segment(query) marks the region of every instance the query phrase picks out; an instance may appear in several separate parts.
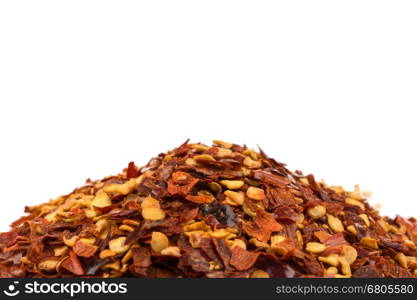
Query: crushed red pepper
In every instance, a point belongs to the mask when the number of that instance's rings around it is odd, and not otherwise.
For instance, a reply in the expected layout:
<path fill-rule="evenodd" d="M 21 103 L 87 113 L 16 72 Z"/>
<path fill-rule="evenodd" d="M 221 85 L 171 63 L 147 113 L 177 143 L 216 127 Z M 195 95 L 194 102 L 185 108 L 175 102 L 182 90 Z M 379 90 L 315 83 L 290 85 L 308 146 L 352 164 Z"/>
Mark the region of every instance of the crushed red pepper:
<path fill-rule="evenodd" d="M 357 186 L 352 192 L 316 181 L 313 175 L 304 175 L 299 171 L 291 172 L 282 164 L 269 157 L 261 150 L 257 152 L 246 147 L 216 140 L 211 147 L 198 143 L 192 144 L 187 141 L 175 149 L 150 160 L 148 164 L 140 168 L 131 162 L 121 174 L 96 181 L 87 180 L 86 184 L 69 194 L 43 204 L 26 208 L 27 215 L 12 223 L 11 230 L 0 234 L 0 277 L 202 277 L 215 278 L 238 277 L 254 278 L 281 277 L 417 277 L 417 220 L 413 218 L 406 219 L 399 216 L 393 219 L 380 216 L 377 210 L 370 206 Z"/>

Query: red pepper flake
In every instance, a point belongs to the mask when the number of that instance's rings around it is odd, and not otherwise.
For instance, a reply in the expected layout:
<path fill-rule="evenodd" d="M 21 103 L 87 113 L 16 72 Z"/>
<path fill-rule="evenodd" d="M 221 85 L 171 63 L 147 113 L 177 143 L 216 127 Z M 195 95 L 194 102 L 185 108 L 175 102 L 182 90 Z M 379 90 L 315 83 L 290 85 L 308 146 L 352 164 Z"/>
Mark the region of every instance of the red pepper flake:
<path fill-rule="evenodd" d="M 151 255 L 149 250 L 143 247 L 136 247 L 132 249 L 133 262 L 135 266 L 143 268 L 146 268 L 150 266 L 151 264 Z"/>
<path fill-rule="evenodd" d="M 257 239 L 262 242 L 267 242 L 270 237 L 272 232 L 277 232 L 282 230 L 282 226 L 272 217 L 272 215 L 265 211 L 260 209 L 258 209 L 255 216 L 252 221 L 247 222 L 243 223 L 242 227 L 247 234 Z"/>
<path fill-rule="evenodd" d="M 95 251 L 96 252 L 98 248 L 99 247 L 86 244 L 79 240 L 78 239 L 73 248 L 74 252 L 79 256 L 88 258 L 94 255 Z"/>
<path fill-rule="evenodd" d="M 208 204 L 212 202 L 213 202 L 213 198 L 209 196 L 205 195 L 188 195 L 184 198 L 187 199 L 189 201 L 199 204 Z"/>
<path fill-rule="evenodd" d="M 202 254 L 200 250 L 196 250 L 194 249 L 187 252 L 187 263 L 191 266 L 194 271 L 199 272 L 207 272 L 210 270 L 210 266 L 207 260 Z"/>
<path fill-rule="evenodd" d="M 282 206 L 274 210 L 274 215 L 276 220 L 281 222 L 284 223 L 295 223 L 297 219 L 297 213 L 294 212 L 291 208 L 286 206 Z"/>
<path fill-rule="evenodd" d="M 199 182 L 199 179 L 195 178 L 194 178 L 187 173 L 179 171 L 172 174 L 172 179 L 168 180 L 168 185 L 167 190 L 170 195 L 177 195 L 184 196 L 190 193 L 191 189 Z"/>
<path fill-rule="evenodd" d="M 238 270 L 243 271 L 247 270 L 253 266 L 257 260 L 260 253 L 256 253 L 254 252 L 248 251 L 238 246 L 235 246 L 232 250 L 231 261 L 230 259 L 230 264 Z"/>
<path fill-rule="evenodd" d="M 222 261 L 224 266 L 225 266 L 225 269 L 230 269 L 230 265 L 231 251 L 228 245 L 224 239 L 221 239 L 213 238 L 212 241 L 218 254 Z"/>
<path fill-rule="evenodd" d="M 322 231 L 316 231 L 315 233 L 314 231 L 314 236 L 318 238 L 320 242 L 324 244 L 328 238 L 332 237 L 331 236 L 328 232 Z"/>
<path fill-rule="evenodd" d="M 337 233 L 332 235 L 322 240 L 322 243 L 329 247 L 334 246 L 339 246 L 346 245 L 350 244 L 344 239 L 344 237 L 343 233 Z"/>
<path fill-rule="evenodd" d="M 84 275 L 84 270 L 76 254 L 72 251 L 70 251 L 69 256 L 67 259 L 62 262 L 61 267 L 62 267 L 72 273 L 79 276 Z"/>
<path fill-rule="evenodd" d="M 272 174 L 268 172 L 259 170 L 255 170 L 253 176 L 254 178 L 267 184 L 270 184 L 279 187 L 284 187 L 290 183 L 289 179 L 285 177 L 277 175 Z"/>
<path fill-rule="evenodd" d="M 129 162 L 128 167 L 126 171 L 126 177 L 129 179 L 138 177 L 138 168 L 136 167 L 134 162 Z"/>

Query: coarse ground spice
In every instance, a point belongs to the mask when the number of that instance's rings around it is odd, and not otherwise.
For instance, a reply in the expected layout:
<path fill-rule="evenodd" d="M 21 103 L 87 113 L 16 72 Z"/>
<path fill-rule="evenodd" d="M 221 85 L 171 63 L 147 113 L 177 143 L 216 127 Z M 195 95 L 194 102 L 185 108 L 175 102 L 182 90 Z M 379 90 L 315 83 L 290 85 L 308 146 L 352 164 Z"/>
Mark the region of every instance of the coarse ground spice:
<path fill-rule="evenodd" d="M 0 277 L 207 277 L 211 278 L 242 277 L 417 277 L 417 221 L 413 218 L 406 219 L 399 216 L 393 219 L 383 217 L 366 202 L 358 188 L 351 192 L 316 181 L 312 175 L 304 176 L 300 171 L 290 172 L 284 165 L 267 156 L 262 150 L 256 152 L 246 147 L 215 140 L 212 147 L 201 144 L 191 144 L 187 142 L 177 148 L 150 160 L 146 166 L 139 168 L 132 162 L 121 174 L 96 181 L 87 180 L 86 184 L 71 193 L 41 205 L 26 208 L 27 215 L 14 222 L 10 231 L 0 234 Z"/>

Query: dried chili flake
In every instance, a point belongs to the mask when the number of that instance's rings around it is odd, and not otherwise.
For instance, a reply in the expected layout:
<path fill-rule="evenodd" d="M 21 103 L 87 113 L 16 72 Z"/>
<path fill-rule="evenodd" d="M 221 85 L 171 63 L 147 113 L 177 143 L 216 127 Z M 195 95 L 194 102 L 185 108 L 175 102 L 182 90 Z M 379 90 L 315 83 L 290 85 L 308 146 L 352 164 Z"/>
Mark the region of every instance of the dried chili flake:
<path fill-rule="evenodd" d="M 71 251 L 68 258 L 62 262 L 61 267 L 62 267 L 72 273 L 79 276 L 82 275 L 84 275 L 84 270 L 76 254 L 72 251 Z"/>
<path fill-rule="evenodd" d="M 242 225 L 243 230 L 250 236 L 256 238 L 262 242 L 267 242 L 270 238 L 272 232 L 281 231 L 282 227 L 272 216 L 271 214 L 263 210 L 258 209 L 255 216 L 252 221 L 247 222 Z"/>
<path fill-rule="evenodd" d="M 232 250 L 231 261 L 230 259 L 230 264 L 238 270 L 240 271 L 244 271 L 250 268 L 256 263 L 257 259 L 260 254 L 259 252 L 257 253 L 249 251 L 246 250 L 238 246 L 235 246 Z"/>
<path fill-rule="evenodd" d="M 138 176 L 138 168 L 136 167 L 134 162 L 130 162 L 128 165 L 128 167 L 126 171 L 126 177 L 129 179 L 134 178 Z"/>
<path fill-rule="evenodd" d="M 79 256 L 88 258 L 94 255 L 98 248 L 97 246 L 92 246 L 85 243 L 79 240 L 75 243 L 75 244 L 73 248 L 74 252 Z"/>
<path fill-rule="evenodd" d="M 269 157 L 261 150 L 257 152 L 246 147 L 215 140 L 212 146 L 187 141 L 178 147 L 154 158 L 141 168 L 130 162 L 121 174 L 95 181 L 87 180 L 86 184 L 69 194 L 39 205 L 25 208 L 28 214 L 12 223 L 10 231 L 0 234 L 0 277 L 72 277 L 82 276 L 105 277 L 205 277 L 211 278 L 246 277 L 417 277 L 417 219 L 398 217 L 392 219 L 383 217 L 369 205 L 357 187 L 351 192 L 339 187 L 332 187 L 316 180 L 313 175 L 304 176 L 300 171 L 291 172 L 285 165 Z"/>
<path fill-rule="evenodd" d="M 195 178 L 193 178 L 190 174 L 183 172 L 176 172 L 172 174 L 172 178 L 168 181 L 168 185 L 167 190 L 170 195 L 179 195 L 184 196 L 189 194 L 191 190 L 199 181 L 199 179 Z"/>
<path fill-rule="evenodd" d="M 201 251 L 195 249 L 191 249 L 193 250 L 188 251 L 186 256 L 187 262 L 195 272 L 206 272 L 210 271 L 210 266 L 208 261 L 201 253 Z"/>
<path fill-rule="evenodd" d="M 197 204 L 204 204 L 211 203 L 213 201 L 211 197 L 206 195 L 188 195 L 184 198 L 187 200 Z"/>

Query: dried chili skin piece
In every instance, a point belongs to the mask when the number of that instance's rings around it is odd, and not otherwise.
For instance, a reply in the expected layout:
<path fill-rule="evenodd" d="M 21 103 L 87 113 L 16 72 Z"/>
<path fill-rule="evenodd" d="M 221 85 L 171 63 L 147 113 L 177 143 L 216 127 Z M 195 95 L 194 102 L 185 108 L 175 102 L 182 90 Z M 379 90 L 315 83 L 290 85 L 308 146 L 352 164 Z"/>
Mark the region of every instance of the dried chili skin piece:
<path fill-rule="evenodd" d="M 259 258 L 255 266 L 256 267 L 268 273 L 269 277 L 274 278 L 289 278 L 300 277 L 300 274 L 287 263 L 276 259 L 270 255 L 263 254 Z"/>
<path fill-rule="evenodd" d="M 284 223 L 295 223 L 297 220 L 297 213 L 293 211 L 290 207 L 286 206 L 282 206 L 274 210 L 273 214 L 275 219 L 279 222 Z"/>
<path fill-rule="evenodd" d="M 119 174 L 95 181 L 87 180 L 85 185 L 68 194 L 46 203 L 26 208 L 28 214 L 13 222 L 9 232 L 0 233 L 0 277 L 150 277 L 167 278 L 302 277 L 417 277 L 417 219 L 398 216 L 393 219 L 382 216 L 368 204 L 357 186 L 352 192 L 317 181 L 312 174 L 306 176 L 300 171 L 292 172 L 261 150 L 257 152 L 247 147 L 216 140 L 211 147 L 200 143 L 191 143 L 187 140 L 178 147 L 151 159 L 144 167 L 137 167 L 133 161 Z"/>
<path fill-rule="evenodd" d="M 77 241 L 74 246 L 73 249 L 75 253 L 79 256 L 88 258 L 94 255 L 94 254 L 97 250 L 97 247 L 86 244 L 80 241 Z"/>
<path fill-rule="evenodd" d="M 150 252 L 147 248 L 141 247 L 137 248 L 135 248 L 132 250 L 133 254 L 133 263 L 134 265 L 142 268 L 146 268 L 150 266 L 151 266 L 151 256 Z"/>
<path fill-rule="evenodd" d="M 208 272 L 210 269 L 209 263 L 200 252 L 200 251 L 193 249 L 187 254 L 187 263 L 191 266 L 194 271 L 199 272 Z"/>
<path fill-rule="evenodd" d="M 222 259 L 216 248 L 216 246 L 212 238 L 202 238 L 200 242 L 200 245 L 201 249 L 208 258 L 213 262 L 219 266 L 224 266 Z"/>
<path fill-rule="evenodd" d="M 214 238 L 213 237 L 212 241 L 217 252 L 223 264 L 224 268 L 226 271 L 231 269 L 230 262 L 232 254 L 231 250 L 228 245 L 224 239 Z"/>
<path fill-rule="evenodd" d="M 72 251 L 71 250 L 69 257 L 65 260 L 62 262 L 61 266 L 65 269 L 74 274 L 79 276 L 84 275 L 84 270 L 76 254 Z"/>
<path fill-rule="evenodd" d="M 273 218 L 271 214 L 263 210 L 257 210 L 256 215 L 252 221 L 244 223 L 242 226 L 243 230 L 250 236 L 256 238 L 262 242 L 267 242 L 270 238 L 272 232 L 276 232 L 281 230 L 282 226 Z"/>
<path fill-rule="evenodd" d="M 291 182 L 285 177 L 278 175 L 273 174 L 265 171 L 257 170 L 258 171 L 254 171 L 254 173 L 253 177 L 258 180 L 267 184 L 270 184 L 279 187 L 284 187 Z"/>
<path fill-rule="evenodd" d="M 176 172 L 172 174 L 172 178 L 168 181 L 168 185 L 167 190 L 170 195 L 176 195 L 185 196 L 189 194 L 192 189 L 199 181 L 199 179 L 193 177 L 189 174 L 184 172 Z"/>
<path fill-rule="evenodd" d="M 204 204 L 211 203 L 212 201 L 211 197 L 204 195 L 188 195 L 184 198 L 187 200 L 197 204 Z"/>
<path fill-rule="evenodd" d="M 230 264 L 238 270 L 240 271 L 244 271 L 249 269 L 250 268 L 256 263 L 257 259 L 260 254 L 259 252 L 257 253 L 248 251 L 242 248 L 237 246 L 232 249 L 232 253 L 230 261 Z"/>
<path fill-rule="evenodd" d="M 134 178 L 138 176 L 138 168 L 136 167 L 134 162 L 130 162 L 128 165 L 128 167 L 126 171 L 126 177 L 129 179 Z"/>

